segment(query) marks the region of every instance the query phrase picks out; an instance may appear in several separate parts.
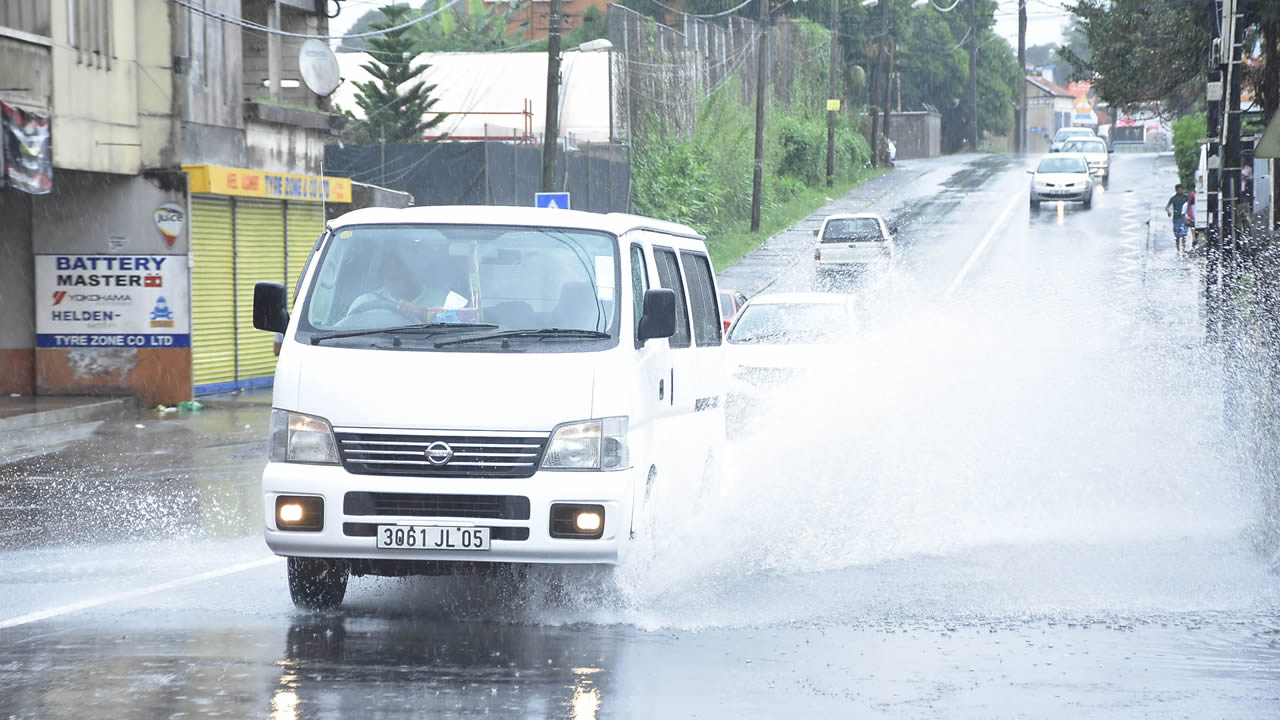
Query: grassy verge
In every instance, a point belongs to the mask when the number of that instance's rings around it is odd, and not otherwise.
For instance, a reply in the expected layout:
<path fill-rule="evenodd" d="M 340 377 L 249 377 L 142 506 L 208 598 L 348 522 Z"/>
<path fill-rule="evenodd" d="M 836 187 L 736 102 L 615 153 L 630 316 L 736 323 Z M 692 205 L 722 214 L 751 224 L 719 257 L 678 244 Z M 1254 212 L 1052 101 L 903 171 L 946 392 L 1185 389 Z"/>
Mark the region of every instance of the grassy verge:
<path fill-rule="evenodd" d="M 734 221 L 709 235 L 708 244 L 713 265 L 718 271 L 727 268 L 758 247 L 768 238 L 810 215 L 832 200 L 837 199 L 863 183 L 886 172 L 880 169 L 866 168 L 855 172 L 854 177 L 836 182 L 833 188 L 823 186 L 804 189 L 788 201 L 762 213 L 760 232 L 750 233 L 748 220 Z"/>

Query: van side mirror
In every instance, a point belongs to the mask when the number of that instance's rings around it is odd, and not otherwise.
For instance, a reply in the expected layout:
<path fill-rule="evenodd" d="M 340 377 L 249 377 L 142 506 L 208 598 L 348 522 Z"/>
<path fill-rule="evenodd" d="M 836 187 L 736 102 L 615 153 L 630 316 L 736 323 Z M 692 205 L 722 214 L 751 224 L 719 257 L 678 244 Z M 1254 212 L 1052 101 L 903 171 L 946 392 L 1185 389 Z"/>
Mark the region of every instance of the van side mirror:
<path fill-rule="evenodd" d="M 815 228 L 812 232 L 814 237 L 818 237 L 820 233 L 820 229 Z"/>
<path fill-rule="evenodd" d="M 289 323 L 289 313 L 286 306 L 285 286 L 279 282 L 262 281 L 255 284 L 254 291 L 253 316 L 253 323 L 255 328 L 278 333 L 286 331 Z"/>
<path fill-rule="evenodd" d="M 642 343 L 650 339 L 671 338 L 676 332 L 676 296 L 674 290 L 663 288 L 654 288 L 646 291 L 643 300 L 643 309 L 638 330 L 638 339 Z"/>

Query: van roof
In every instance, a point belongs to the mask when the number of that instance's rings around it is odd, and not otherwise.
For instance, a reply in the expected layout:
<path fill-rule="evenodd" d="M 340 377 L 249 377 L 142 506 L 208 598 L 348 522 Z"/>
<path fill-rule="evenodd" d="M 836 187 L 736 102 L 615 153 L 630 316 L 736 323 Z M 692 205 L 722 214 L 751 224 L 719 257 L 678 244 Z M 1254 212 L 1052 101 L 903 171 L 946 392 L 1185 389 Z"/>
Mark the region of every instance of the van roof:
<path fill-rule="evenodd" d="M 504 225 L 522 227 L 550 227 L 605 231 L 620 236 L 630 231 L 645 229 L 701 241 L 706 238 L 695 230 L 684 225 L 626 213 L 597 213 L 581 211 L 507 206 L 482 206 L 449 205 L 400 208 L 371 207 L 350 211 L 328 222 L 329 227 L 334 228 L 351 225 L 394 224 Z"/>

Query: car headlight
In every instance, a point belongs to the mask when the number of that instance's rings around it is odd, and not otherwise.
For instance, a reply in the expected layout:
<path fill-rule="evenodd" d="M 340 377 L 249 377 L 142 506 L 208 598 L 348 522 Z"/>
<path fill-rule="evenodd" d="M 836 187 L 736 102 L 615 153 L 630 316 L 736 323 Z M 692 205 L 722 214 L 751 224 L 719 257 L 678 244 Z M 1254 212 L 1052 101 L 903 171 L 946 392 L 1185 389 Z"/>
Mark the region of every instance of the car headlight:
<path fill-rule="evenodd" d="M 591 470 L 610 471 L 629 469 L 628 420 L 627 416 L 620 416 L 567 423 L 559 426 L 553 431 L 541 464 L 543 470 Z"/>
<path fill-rule="evenodd" d="M 277 462 L 328 464 L 338 464 L 340 460 L 331 426 L 324 418 L 273 408 L 270 423 L 270 461 Z"/>

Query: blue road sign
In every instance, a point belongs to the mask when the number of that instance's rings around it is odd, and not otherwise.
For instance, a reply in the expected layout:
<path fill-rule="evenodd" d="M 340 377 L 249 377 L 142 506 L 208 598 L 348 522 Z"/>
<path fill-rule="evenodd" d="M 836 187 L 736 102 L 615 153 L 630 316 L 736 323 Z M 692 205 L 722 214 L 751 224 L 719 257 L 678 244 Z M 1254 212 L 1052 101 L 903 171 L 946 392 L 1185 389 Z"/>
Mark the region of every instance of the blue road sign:
<path fill-rule="evenodd" d="M 539 192 L 535 194 L 535 207 L 541 208 L 558 209 L 570 209 L 570 193 L 566 192 Z"/>

